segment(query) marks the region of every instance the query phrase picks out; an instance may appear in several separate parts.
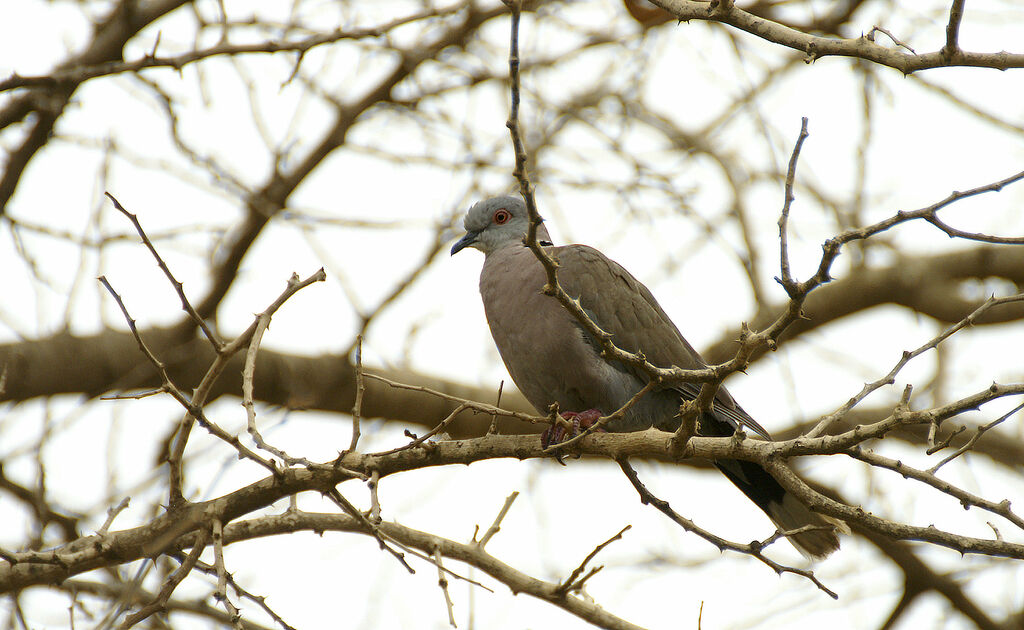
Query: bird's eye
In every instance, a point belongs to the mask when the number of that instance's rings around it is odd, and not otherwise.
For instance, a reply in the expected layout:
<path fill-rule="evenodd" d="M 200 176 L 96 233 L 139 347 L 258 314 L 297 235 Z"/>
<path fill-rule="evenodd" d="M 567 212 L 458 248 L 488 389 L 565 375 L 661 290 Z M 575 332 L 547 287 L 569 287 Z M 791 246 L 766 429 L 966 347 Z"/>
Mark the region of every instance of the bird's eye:
<path fill-rule="evenodd" d="M 505 209 L 499 209 L 494 213 L 493 218 L 493 223 L 497 225 L 501 225 L 507 223 L 512 217 L 510 212 Z"/>

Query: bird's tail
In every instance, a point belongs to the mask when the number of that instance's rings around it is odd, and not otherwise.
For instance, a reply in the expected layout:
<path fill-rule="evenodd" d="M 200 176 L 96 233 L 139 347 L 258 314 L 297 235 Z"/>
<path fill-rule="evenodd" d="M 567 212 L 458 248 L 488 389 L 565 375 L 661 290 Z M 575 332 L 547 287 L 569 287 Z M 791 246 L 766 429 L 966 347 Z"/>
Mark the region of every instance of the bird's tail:
<path fill-rule="evenodd" d="M 793 495 L 789 493 L 762 467 L 756 463 L 739 460 L 715 460 L 715 465 L 752 501 L 761 508 L 782 532 L 789 532 L 810 526 L 816 529 L 788 535 L 788 540 L 807 558 L 824 558 L 838 549 L 840 545 L 837 532 L 850 533 L 845 523 L 827 516 L 813 512 Z"/>

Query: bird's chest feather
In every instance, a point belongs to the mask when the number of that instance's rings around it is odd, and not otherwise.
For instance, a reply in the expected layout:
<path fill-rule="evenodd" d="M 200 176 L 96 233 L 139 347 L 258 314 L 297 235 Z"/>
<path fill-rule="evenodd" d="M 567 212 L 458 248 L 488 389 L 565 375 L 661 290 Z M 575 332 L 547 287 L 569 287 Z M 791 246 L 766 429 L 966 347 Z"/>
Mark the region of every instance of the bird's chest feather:
<path fill-rule="evenodd" d="M 480 277 L 480 289 L 489 326 L 496 345 L 511 376 L 520 390 L 540 412 L 545 412 L 550 404 L 557 402 L 563 411 L 595 408 L 611 412 L 630 396 L 626 392 L 630 384 L 623 381 L 625 376 L 604 361 L 586 338 L 577 322 L 554 297 L 543 294 L 546 277 L 542 267 L 527 248 L 508 248 L 491 254 L 486 261 Z"/>

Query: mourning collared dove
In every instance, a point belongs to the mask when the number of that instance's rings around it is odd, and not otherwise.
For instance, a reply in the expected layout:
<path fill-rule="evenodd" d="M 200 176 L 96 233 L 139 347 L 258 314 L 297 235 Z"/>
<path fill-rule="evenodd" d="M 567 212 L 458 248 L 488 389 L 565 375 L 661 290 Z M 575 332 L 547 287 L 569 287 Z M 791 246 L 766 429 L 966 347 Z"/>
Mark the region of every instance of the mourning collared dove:
<path fill-rule="evenodd" d="M 479 286 L 489 328 L 509 374 L 530 403 L 543 414 L 555 403 L 566 418 L 595 418 L 618 410 L 649 382 L 649 376 L 638 368 L 602 358 L 600 345 L 554 297 L 541 293 L 547 279 L 541 263 L 523 241 L 530 223 L 526 207 L 519 197 L 506 196 L 481 201 L 470 208 L 463 223 L 467 234 L 451 248 L 452 255 L 469 246 L 485 253 Z M 648 289 L 627 271 L 595 249 L 584 245 L 553 246 L 546 229 L 539 225 L 536 240 L 558 264 L 557 280 L 568 295 L 579 300 L 584 311 L 623 350 L 642 353 L 656 367 L 694 369 L 707 367 L 698 353 L 683 337 Z M 809 557 L 824 557 L 840 547 L 834 528 L 843 529 L 843 524 L 811 511 L 758 464 L 739 460 L 715 460 L 715 465 L 783 531 L 791 531 L 809 525 L 822 527 L 788 537 L 795 547 Z M 673 432 L 679 425 L 679 406 L 683 400 L 692 400 L 699 391 L 699 384 L 688 383 L 651 390 L 621 417 L 603 427 L 612 432 L 641 431 L 652 427 Z M 707 436 L 729 436 L 743 426 L 770 441 L 768 433 L 736 403 L 724 386 L 719 388 L 710 411 L 700 416 L 698 433 Z"/>

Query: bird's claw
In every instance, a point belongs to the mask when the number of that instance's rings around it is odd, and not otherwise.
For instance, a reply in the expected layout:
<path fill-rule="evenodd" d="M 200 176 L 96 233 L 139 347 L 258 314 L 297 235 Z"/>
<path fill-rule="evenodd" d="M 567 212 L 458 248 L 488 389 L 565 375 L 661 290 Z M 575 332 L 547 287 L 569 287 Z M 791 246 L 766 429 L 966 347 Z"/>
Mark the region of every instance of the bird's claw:
<path fill-rule="evenodd" d="M 541 435 L 542 448 L 546 449 L 551 446 L 556 446 L 564 441 L 574 438 L 587 429 L 594 425 L 603 414 L 595 408 L 580 412 L 562 412 L 559 419 L 546 429 Z M 559 463 L 564 465 L 561 453 L 555 452 L 554 457 Z M 605 431 L 599 427 L 597 431 Z"/>

